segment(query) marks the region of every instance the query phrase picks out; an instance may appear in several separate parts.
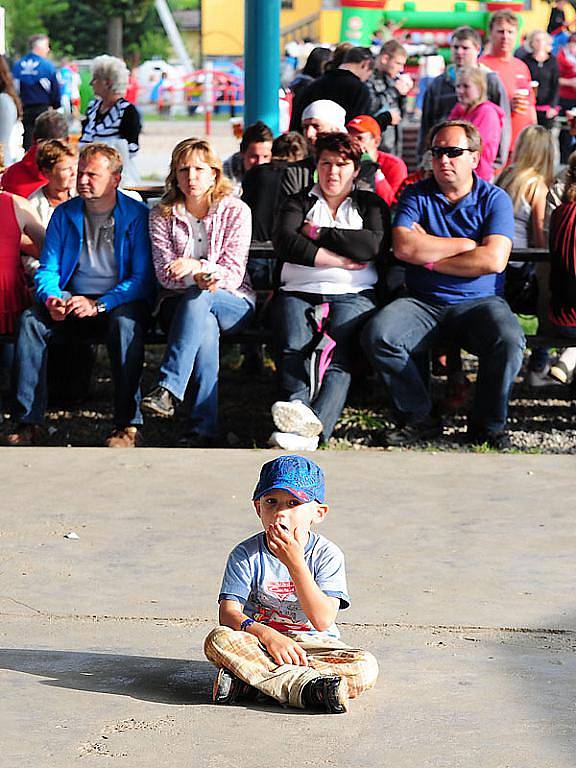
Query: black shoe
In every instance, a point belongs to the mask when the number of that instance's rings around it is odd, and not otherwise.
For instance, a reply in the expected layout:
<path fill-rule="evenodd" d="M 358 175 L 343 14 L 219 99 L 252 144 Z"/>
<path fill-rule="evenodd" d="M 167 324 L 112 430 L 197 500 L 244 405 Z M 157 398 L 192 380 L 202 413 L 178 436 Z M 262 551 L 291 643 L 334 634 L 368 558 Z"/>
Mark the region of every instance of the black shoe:
<path fill-rule="evenodd" d="M 307 709 L 324 711 L 333 714 L 345 713 L 348 708 L 348 686 L 346 678 L 338 676 L 321 676 L 311 681 L 305 685 L 302 691 L 302 705 Z"/>
<path fill-rule="evenodd" d="M 151 391 L 147 396 L 142 399 L 141 404 L 142 411 L 166 417 L 173 417 L 175 410 L 174 399 L 171 393 L 163 387 L 159 386 Z"/>
<path fill-rule="evenodd" d="M 386 446 L 397 447 L 403 447 L 430 440 L 442 435 L 442 423 L 437 419 L 432 417 L 428 417 L 422 421 L 413 423 L 386 433 L 384 440 Z"/>
<path fill-rule="evenodd" d="M 497 432 L 469 427 L 464 440 L 471 445 L 480 446 L 486 446 L 494 450 L 503 451 L 511 447 L 510 440 L 508 434 L 504 431 Z"/>
<path fill-rule="evenodd" d="M 213 687 L 212 698 L 213 702 L 217 704 L 233 704 L 238 701 L 255 700 L 257 695 L 257 690 L 237 677 L 230 671 L 225 668 L 219 668 Z"/>

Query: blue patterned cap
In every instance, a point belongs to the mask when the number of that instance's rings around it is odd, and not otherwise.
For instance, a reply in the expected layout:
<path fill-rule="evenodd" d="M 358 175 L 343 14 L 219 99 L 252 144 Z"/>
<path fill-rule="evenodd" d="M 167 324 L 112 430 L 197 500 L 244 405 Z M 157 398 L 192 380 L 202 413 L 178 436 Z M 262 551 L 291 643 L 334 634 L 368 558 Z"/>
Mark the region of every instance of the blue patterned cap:
<path fill-rule="evenodd" d="M 253 494 L 253 500 L 257 500 L 266 493 L 276 489 L 283 489 L 291 494 L 303 504 L 314 500 L 323 503 L 325 499 L 325 483 L 323 471 L 316 463 L 304 457 L 297 455 L 282 455 L 263 465 L 258 482 Z"/>

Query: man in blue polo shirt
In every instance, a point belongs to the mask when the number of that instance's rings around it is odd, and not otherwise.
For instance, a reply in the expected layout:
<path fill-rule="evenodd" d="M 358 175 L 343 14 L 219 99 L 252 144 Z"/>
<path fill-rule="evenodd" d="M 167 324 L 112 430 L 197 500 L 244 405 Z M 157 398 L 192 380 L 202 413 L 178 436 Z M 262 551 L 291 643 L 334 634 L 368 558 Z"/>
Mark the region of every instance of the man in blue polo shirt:
<path fill-rule="evenodd" d="M 47 58 L 50 51 L 49 38 L 42 33 L 29 38 L 29 52 L 14 64 L 12 73 L 23 105 L 23 120 L 24 132 L 23 145 L 26 152 L 33 142 L 32 133 L 34 122 L 39 115 L 50 108 L 57 109 L 61 106 L 61 94 L 55 66 Z"/>
<path fill-rule="evenodd" d="M 506 444 L 505 428 L 511 387 L 522 363 L 524 340 L 520 326 L 502 295 L 505 268 L 510 254 L 514 232 L 513 205 L 506 193 L 481 179 L 473 173 L 479 162 L 481 139 L 476 127 L 463 121 L 445 121 L 435 126 L 430 135 L 433 177 L 408 187 L 399 202 L 393 227 L 393 246 L 396 257 L 406 263 L 407 297 L 396 300 L 380 311 L 368 324 L 363 333 L 363 345 L 390 393 L 402 425 L 387 435 L 387 445 L 407 445 L 441 434 L 441 422 L 433 414 L 427 378 L 427 357 L 430 350 L 441 342 L 463 347 L 479 357 L 479 368 L 475 396 L 468 422 L 468 441 L 500 448 Z"/>

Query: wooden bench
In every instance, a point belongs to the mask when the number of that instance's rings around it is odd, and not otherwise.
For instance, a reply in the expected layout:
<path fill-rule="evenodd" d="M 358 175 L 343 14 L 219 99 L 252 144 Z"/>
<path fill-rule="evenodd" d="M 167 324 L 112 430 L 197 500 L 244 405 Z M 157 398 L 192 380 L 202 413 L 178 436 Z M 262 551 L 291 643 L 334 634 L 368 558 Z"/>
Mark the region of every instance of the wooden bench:
<path fill-rule="evenodd" d="M 222 340 L 228 343 L 244 343 L 251 342 L 266 343 L 270 341 L 272 334 L 265 322 L 265 314 L 273 293 L 273 286 L 271 281 L 270 284 L 260 288 L 256 291 L 257 301 L 257 310 L 253 321 L 249 326 L 239 333 L 223 335 Z M 540 334 L 525 335 L 528 348 L 542 347 L 549 348 L 560 348 L 570 346 L 576 346 L 576 338 L 571 339 L 559 336 Z M 544 262 L 548 260 L 549 254 L 548 249 L 532 248 L 513 249 L 510 260 L 523 262 L 534 263 Z M 274 259 L 274 250 L 271 241 L 253 241 L 250 250 L 249 259 L 261 258 Z M 164 334 L 157 328 L 151 331 L 148 338 L 149 343 L 164 344 L 166 339 Z"/>

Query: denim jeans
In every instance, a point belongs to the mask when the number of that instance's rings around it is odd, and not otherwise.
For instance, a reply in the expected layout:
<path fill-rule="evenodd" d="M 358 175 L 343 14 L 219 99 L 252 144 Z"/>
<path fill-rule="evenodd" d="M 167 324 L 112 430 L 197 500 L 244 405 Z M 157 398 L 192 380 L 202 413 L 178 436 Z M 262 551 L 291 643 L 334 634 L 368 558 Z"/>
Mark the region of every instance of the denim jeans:
<path fill-rule="evenodd" d="M 109 354 L 114 388 L 114 422 L 117 427 L 142 424 L 140 408 L 140 382 L 144 359 L 145 333 L 149 316 L 148 305 L 141 300 L 120 305 L 111 311 L 93 318 L 80 319 L 70 316 L 62 321 L 53 321 L 44 306 L 36 305 L 24 312 L 21 318 L 15 356 L 16 394 L 17 407 L 16 416 L 21 423 L 39 424 L 43 422 L 47 405 L 47 348 L 49 343 L 64 344 L 73 340 L 105 340 Z"/>
<path fill-rule="evenodd" d="M 351 378 L 351 363 L 355 346 L 361 328 L 376 309 L 374 291 L 365 292 L 334 295 L 280 292 L 273 303 L 272 312 L 275 341 L 277 347 L 280 379 L 281 397 L 286 400 L 300 400 L 311 407 L 323 424 L 323 440 L 328 440 L 345 404 Z M 310 400 L 310 378 L 309 363 L 310 355 L 319 337 L 314 324 L 314 307 L 325 302 L 331 304 L 326 330 L 336 343 L 333 358 L 324 376 L 320 390 L 312 403 Z"/>
<path fill-rule="evenodd" d="M 414 423 L 422 420 L 431 412 L 432 404 L 426 379 L 421 370 L 422 357 L 440 342 L 454 344 L 476 355 L 479 363 L 475 395 L 470 416 L 470 425 L 477 429 L 492 432 L 502 431 L 506 424 L 510 391 L 523 360 L 524 338 L 521 328 L 505 300 L 499 297 L 493 296 L 450 305 L 438 306 L 413 298 L 398 299 L 380 311 L 368 324 L 362 336 L 362 343 L 377 372 L 387 387 L 397 410 L 405 423 Z"/>
<path fill-rule="evenodd" d="M 218 429 L 218 399 L 219 343 L 220 333 L 237 332 L 247 324 L 253 315 L 253 307 L 247 299 L 235 295 L 224 289 L 218 289 L 213 293 L 192 286 L 185 291 L 182 296 L 169 298 L 163 303 L 161 320 L 169 324 L 168 340 L 159 376 L 158 384 L 168 390 L 180 401 L 184 400 L 189 383 L 191 387 L 192 406 L 189 418 L 189 430 L 207 436 L 216 436 Z"/>

